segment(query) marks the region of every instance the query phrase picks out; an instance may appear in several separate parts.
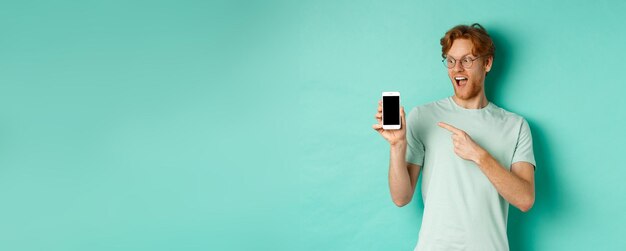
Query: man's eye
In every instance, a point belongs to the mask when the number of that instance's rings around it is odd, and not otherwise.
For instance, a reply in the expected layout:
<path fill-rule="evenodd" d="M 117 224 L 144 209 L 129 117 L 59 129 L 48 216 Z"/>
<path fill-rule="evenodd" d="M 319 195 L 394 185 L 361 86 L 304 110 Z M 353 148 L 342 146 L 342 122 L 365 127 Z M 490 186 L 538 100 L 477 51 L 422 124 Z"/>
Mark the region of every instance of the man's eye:
<path fill-rule="evenodd" d="M 450 64 L 454 63 L 454 59 L 447 59 L 447 63 L 451 63 Z"/>
<path fill-rule="evenodd" d="M 467 58 L 465 58 L 462 60 L 464 64 L 465 63 L 471 62 L 471 59 Z"/>

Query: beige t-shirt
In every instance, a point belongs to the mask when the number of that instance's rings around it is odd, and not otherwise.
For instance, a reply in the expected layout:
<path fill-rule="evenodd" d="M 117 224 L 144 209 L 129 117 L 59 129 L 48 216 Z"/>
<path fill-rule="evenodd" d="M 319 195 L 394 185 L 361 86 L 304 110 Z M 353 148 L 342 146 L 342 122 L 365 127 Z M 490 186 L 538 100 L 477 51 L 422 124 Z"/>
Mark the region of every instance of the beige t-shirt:
<path fill-rule="evenodd" d="M 535 166 L 531 132 L 527 122 L 523 117 L 505 110 L 490 102 L 487 106 L 481 109 L 467 109 L 458 105 L 449 97 L 435 102 L 413 108 L 407 116 L 407 148 L 406 161 L 422 166 L 422 195 L 424 203 L 424 214 L 415 251 L 453 250 L 480 251 L 498 251 L 509 250 L 507 234 L 507 223 L 509 203 L 501 196 L 475 163 L 461 158 L 454 153 L 450 132 L 438 126 L 437 122 L 444 122 L 467 132 L 474 141 L 485 149 L 506 169 L 510 170 L 511 164 L 521 161 L 527 162 Z"/>

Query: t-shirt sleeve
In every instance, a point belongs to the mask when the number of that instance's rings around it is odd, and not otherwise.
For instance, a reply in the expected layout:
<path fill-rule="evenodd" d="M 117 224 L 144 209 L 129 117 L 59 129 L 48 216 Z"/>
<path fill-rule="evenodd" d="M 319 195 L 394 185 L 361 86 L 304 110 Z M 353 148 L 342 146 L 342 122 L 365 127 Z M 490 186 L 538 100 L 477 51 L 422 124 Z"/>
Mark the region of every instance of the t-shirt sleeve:
<path fill-rule="evenodd" d="M 423 165 L 424 159 L 425 150 L 417 130 L 418 128 L 418 109 L 414 108 L 407 117 L 406 126 L 407 124 L 406 133 L 407 143 L 406 158 L 406 162 L 415 164 L 421 166 Z"/>
<path fill-rule="evenodd" d="M 536 165 L 533 148 L 533 142 L 531 133 L 530 128 L 526 120 L 522 118 L 522 124 L 521 122 L 517 143 L 511 163 L 516 163 L 521 161 L 531 163 L 536 169 Z"/>

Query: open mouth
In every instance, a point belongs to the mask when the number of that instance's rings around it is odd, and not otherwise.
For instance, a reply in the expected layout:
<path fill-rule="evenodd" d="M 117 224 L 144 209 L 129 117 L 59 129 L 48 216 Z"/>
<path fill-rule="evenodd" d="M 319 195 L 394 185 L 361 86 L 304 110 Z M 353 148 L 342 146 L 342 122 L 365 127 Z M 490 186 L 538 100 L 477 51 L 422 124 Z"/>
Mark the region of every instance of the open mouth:
<path fill-rule="evenodd" d="M 468 79 L 466 79 L 468 78 L 463 76 L 459 76 L 454 78 L 457 86 L 462 86 L 466 84 Z"/>

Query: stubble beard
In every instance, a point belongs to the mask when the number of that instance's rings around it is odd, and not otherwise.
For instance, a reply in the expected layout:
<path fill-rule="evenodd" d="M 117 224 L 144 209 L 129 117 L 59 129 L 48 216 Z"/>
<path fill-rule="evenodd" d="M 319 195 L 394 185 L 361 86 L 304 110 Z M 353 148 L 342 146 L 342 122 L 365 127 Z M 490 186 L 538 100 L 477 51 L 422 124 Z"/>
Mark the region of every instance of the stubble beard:
<path fill-rule="evenodd" d="M 479 86 L 473 84 L 467 83 L 466 84 L 463 88 L 465 89 L 469 88 L 469 90 L 460 91 L 456 85 L 456 83 L 453 83 L 454 87 L 455 96 L 460 99 L 463 100 L 471 100 L 477 98 L 481 95 L 483 88 Z"/>

